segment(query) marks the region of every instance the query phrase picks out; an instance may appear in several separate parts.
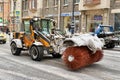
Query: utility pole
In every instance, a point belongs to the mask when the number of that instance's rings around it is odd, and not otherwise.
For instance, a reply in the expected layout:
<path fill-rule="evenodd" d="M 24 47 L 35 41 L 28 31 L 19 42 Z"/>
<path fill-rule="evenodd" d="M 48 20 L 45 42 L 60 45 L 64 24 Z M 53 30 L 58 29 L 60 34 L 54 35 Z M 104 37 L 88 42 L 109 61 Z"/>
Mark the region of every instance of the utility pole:
<path fill-rule="evenodd" d="M 60 25 L 61 17 L 61 0 L 58 0 L 58 29 L 60 29 Z"/>
<path fill-rule="evenodd" d="M 75 25 L 74 20 L 74 2 L 75 4 L 74 0 L 73 0 L 72 5 L 72 14 L 71 23 L 72 21 L 71 26 L 71 34 L 74 34 Z"/>
<path fill-rule="evenodd" d="M 61 15 L 61 0 L 58 0 L 58 29 L 60 29 L 60 25 Z"/>

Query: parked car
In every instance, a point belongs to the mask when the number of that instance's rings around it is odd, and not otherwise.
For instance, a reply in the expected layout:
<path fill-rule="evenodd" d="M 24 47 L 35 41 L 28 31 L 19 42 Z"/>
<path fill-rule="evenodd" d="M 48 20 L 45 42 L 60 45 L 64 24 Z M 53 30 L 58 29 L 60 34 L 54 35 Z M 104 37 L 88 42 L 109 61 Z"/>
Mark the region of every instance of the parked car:
<path fill-rule="evenodd" d="M 0 43 L 1 43 L 5 44 L 6 42 L 6 33 L 1 31 L 0 32 Z"/>

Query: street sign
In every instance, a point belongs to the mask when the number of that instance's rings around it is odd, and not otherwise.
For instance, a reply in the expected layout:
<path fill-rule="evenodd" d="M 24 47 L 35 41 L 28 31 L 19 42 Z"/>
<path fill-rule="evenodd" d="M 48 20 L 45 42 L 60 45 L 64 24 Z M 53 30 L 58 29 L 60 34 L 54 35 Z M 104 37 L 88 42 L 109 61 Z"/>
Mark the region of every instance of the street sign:
<path fill-rule="evenodd" d="M 20 23 L 20 20 L 16 19 L 16 24 Z"/>
<path fill-rule="evenodd" d="M 16 15 L 16 16 L 20 16 L 20 11 L 15 11 Z"/>

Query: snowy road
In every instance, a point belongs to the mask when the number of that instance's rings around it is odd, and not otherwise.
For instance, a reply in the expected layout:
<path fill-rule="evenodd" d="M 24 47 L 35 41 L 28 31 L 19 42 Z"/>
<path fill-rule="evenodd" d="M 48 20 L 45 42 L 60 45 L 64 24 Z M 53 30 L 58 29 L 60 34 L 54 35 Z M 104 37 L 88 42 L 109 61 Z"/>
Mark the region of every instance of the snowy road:
<path fill-rule="evenodd" d="M 88 66 L 84 68 L 80 69 L 76 71 L 72 71 L 68 70 L 66 66 L 64 64 L 61 59 L 54 59 L 50 56 L 48 56 L 44 57 L 44 60 L 35 62 L 36 61 L 32 61 L 30 57 L 27 53 L 28 52 L 24 52 L 20 55 L 22 56 L 13 56 L 10 51 L 9 43 L 5 44 L 0 44 L 0 80 L 120 80 L 120 51 L 104 50 L 104 58 L 99 62 Z"/>

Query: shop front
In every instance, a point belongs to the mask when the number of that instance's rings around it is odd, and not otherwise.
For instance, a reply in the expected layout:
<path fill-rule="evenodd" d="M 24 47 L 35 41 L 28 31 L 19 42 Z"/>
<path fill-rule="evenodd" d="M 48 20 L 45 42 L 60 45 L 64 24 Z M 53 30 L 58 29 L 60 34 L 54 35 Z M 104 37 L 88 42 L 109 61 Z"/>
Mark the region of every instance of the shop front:
<path fill-rule="evenodd" d="M 68 12 L 70 13 L 61 13 L 61 19 L 62 23 L 61 23 L 63 27 L 64 31 L 66 27 L 68 24 L 71 24 L 72 14 L 72 12 Z M 76 24 L 79 28 L 80 26 L 79 27 L 80 24 L 80 17 L 81 13 L 79 12 L 74 12 L 74 22 L 76 27 Z"/>
<path fill-rule="evenodd" d="M 108 12 L 108 11 L 103 9 L 101 10 L 90 10 L 82 12 L 82 28 L 85 28 L 85 31 L 88 32 L 94 32 L 95 30 L 98 26 L 98 25 L 103 24 L 108 25 L 109 19 L 108 15 L 109 17 Z"/>
<path fill-rule="evenodd" d="M 99 14 L 91 14 L 93 15 L 88 15 L 86 19 L 87 19 L 87 32 L 94 32 L 94 31 L 98 26 L 98 25 L 103 23 L 103 15 Z"/>

